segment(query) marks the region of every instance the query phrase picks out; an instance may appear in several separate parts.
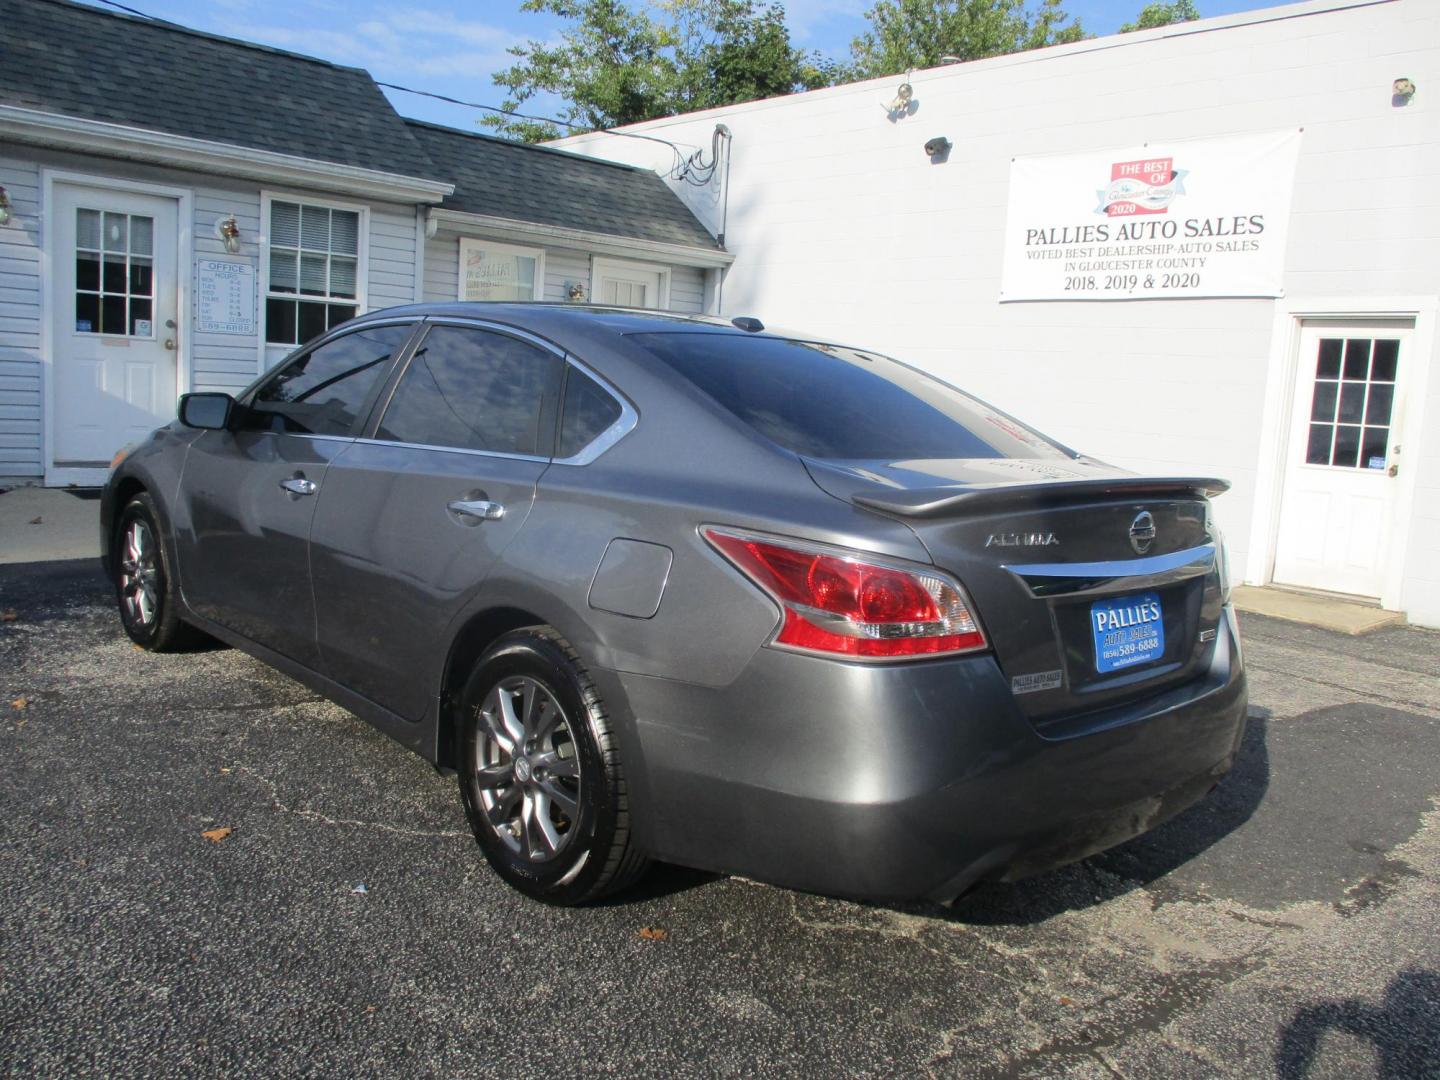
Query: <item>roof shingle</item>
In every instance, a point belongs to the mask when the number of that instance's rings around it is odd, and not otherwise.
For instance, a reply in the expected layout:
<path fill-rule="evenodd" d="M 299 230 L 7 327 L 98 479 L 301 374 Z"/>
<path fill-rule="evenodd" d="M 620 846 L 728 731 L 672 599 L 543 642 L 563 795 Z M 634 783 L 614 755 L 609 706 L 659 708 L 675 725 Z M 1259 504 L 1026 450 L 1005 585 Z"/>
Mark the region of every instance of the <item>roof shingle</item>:
<path fill-rule="evenodd" d="M 292 53 L 60 0 L 0 0 L 0 103 L 413 177 L 442 179 L 367 72 Z"/>
<path fill-rule="evenodd" d="M 650 241 L 717 248 L 716 241 L 673 191 L 653 172 L 560 150 L 539 147 L 408 119 L 406 123 L 444 179 L 456 185 L 454 193 L 443 200 L 442 208 Z"/>

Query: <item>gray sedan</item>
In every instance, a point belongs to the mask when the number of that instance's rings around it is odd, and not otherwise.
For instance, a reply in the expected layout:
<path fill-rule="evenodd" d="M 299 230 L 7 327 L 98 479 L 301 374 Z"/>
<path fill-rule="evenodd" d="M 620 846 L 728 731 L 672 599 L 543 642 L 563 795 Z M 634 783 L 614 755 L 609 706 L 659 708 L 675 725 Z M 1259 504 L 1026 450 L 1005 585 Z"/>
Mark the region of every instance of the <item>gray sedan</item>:
<path fill-rule="evenodd" d="M 1080 455 L 945 383 L 869 350 L 767 331 L 759 324 L 567 305 L 446 304 L 389 309 L 351 321 L 308 344 L 235 397 L 207 392 L 182 397 L 179 419 L 116 459 L 102 501 L 102 546 L 126 631 L 143 648 L 174 651 L 210 636 L 254 654 L 364 718 L 442 769 L 454 772 L 475 839 L 496 872 L 528 896 L 573 905 L 625 887 L 656 859 L 850 897 L 952 899 L 985 878 L 1017 877 L 1085 856 L 1145 831 L 1203 797 L 1232 765 L 1243 732 L 1246 692 L 1222 541 L 1209 510 L 1223 480 L 1139 477 Z"/>

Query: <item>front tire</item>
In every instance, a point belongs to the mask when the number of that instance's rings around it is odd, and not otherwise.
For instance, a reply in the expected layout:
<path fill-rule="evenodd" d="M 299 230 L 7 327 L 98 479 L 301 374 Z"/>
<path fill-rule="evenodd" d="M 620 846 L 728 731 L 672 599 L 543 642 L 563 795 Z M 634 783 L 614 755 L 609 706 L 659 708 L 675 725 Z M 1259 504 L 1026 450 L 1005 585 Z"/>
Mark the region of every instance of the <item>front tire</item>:
<path fill-rule="evenodd" d="M 472 831 L 490 866 L 511 885 L 531 898 L 558 905 L 580 905 L 631 884 L 644 870 L 648 860 L 632 844 L 627 789 L 617 747 L 604 707 L 577 654 L 564 638 L 548 627 L 529 627 L 506 635 L 485 652 L 465 688 L 458 744 L 458 785 Z"/>
<path fill-rule="evenodd" d="M 127 634 L 137 645 L 154 652 L 184 651 L 203 643 L 206 636 L 180 619 L 181 603 L 176 585 L 170 548 L 165 543 L 153 502 L 148 494 L 141 493 L 126 504 L 117 522 L 111 562 L 121 618 Z"/>

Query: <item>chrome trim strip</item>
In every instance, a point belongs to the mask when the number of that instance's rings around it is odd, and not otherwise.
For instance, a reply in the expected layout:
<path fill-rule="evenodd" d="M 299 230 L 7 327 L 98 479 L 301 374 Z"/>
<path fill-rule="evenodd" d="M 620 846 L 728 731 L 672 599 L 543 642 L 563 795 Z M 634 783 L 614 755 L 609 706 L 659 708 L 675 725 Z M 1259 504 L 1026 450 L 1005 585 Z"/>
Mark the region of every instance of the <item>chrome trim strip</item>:
<path fill-rule="evenodd" d="M 551 460 L 544 456 L 480 450 L 477 449 L 429 444 L 420 444 L 380 438 L 357 438 L 352 441 L 358 444 L 442 452 L 484 457 L 543 462 Z"/>
<path fill-rule="evenodd" d="M 1002 565 L 1036 598 L 1060 595 L 1080 596 L 1115 592 L 1116 588 L 1149 588 L 1209 574 L 1216 568 L 1216 544 L 1210 543 L 1169 554 L 1130 560 L 1087 562 Z"/>

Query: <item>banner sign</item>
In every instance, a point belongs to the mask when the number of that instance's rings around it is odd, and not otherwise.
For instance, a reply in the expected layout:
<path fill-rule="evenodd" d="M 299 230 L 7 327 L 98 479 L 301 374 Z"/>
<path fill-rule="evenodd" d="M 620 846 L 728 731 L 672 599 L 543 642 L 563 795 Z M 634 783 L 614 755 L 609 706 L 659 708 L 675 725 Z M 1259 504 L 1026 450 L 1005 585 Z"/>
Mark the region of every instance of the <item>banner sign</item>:
<path fill-rule="evenodd" d="M 1190 297 L 1275 297 L 1282 296 L 1285 244 L 1300 133 L 1294 131 L 1162 144 L 1064 156 L 1014 159 L 1012 163 L 1000 301 L 1130 299 Z"/>

